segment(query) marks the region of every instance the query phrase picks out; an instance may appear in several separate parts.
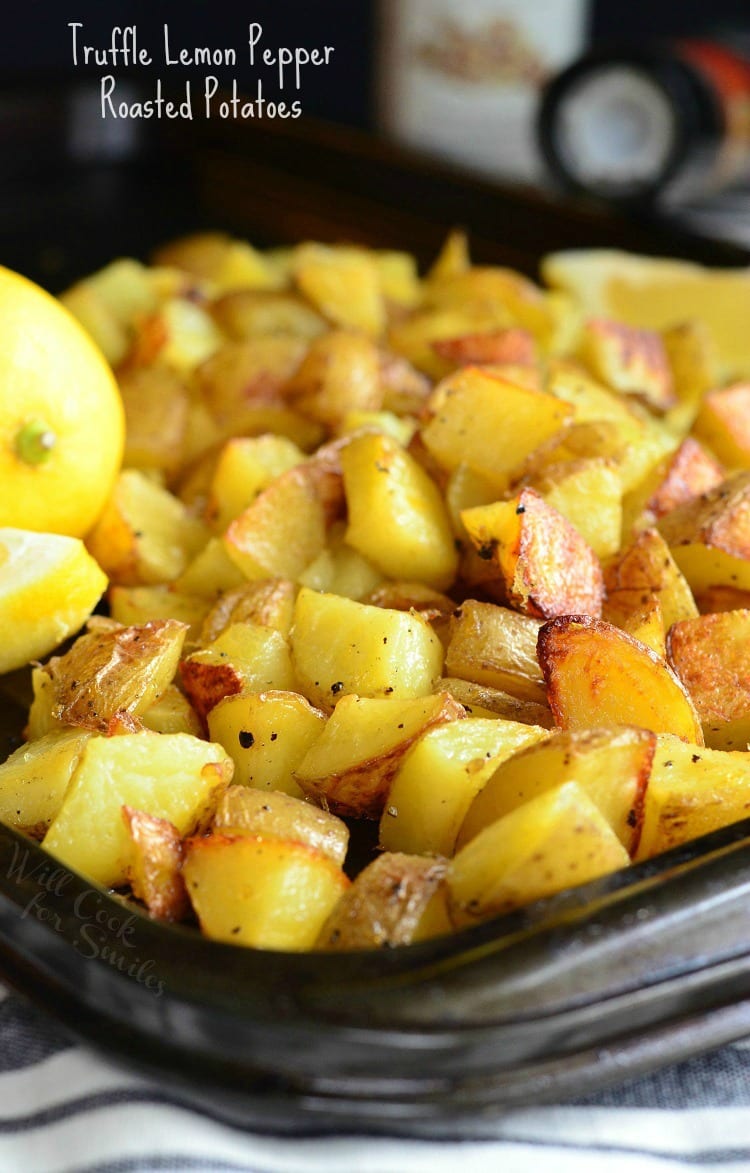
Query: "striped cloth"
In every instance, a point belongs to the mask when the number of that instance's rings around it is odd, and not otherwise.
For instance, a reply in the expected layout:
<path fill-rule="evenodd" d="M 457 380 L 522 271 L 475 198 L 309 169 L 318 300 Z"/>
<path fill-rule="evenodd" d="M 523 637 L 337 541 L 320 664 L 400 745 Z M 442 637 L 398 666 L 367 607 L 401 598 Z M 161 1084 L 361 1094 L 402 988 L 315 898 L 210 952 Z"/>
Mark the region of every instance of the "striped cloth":
<path fill-rule="evenodd" d="M 217 1113 L 202 1114 L 182 1105 L 165 1080 L 159 1085 L 145 1080 L 73 1043 L 57 1026 L 18 995 L 0 992 L 0 1173 L 178 1173 L 182 1170 L 254 1173 L 455 1173 L 459 1161 L 476 1173 L 650 1173 L 711 1166 L 729 1171 L 750 1169 L 750 1044 L 735 1045 L 585 1100 L 500 1114 L 482 1138 L 469 1141 L 435 1141 L 350 1135 L 301 1138 L 270 1132 L 248 1131 L 225 1124 Z"/>

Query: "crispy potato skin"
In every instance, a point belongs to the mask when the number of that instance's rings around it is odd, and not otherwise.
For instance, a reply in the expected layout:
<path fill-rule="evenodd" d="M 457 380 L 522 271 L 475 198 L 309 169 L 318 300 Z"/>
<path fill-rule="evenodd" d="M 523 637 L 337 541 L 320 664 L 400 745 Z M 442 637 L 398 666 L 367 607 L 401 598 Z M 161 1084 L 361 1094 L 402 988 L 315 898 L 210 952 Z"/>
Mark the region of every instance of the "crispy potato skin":
<path fill-rule="evenodd" d="M 205 618 L 201 632 L 201 643 L 205 646 L 215 641 L 223 631 L 233 623 L 250 622 L 274 628 L 287 636 L 291 627 L 296 591 L 295 583 L 278 577 L 241 585 L 222 594 Z"/>
<path fill-rule="evenodd" d="M 366 867 L 342 896 L 322 928 L 315 946 L 324 950 L 346 950 L 391 947 L 411 943 L 427 905 L 446 875 L 447 862 L 441 859 L 386 852 Z"/>
<path fill-rule="evenodd" d="M 519 327 L 511 327 L 506 329 L 462 335 L 457 337 L 437 339 L 431 344 L 439 357 L 458 367 L 469 365 L 514 365 L 534 367 L 538 360 L 537 348 L 530 332 Z"/>
<path fill-rule="evenodd" d="M 209 712 L 223 699 L 240 693 L 243 688 L 243 679 L 241 671 L 230 663 L 206 663 L 189 659 L 181 662 L 180 671 L 182 685 L 205 730 Z"/>
<path fill-rule="evenodd" d="M 667 463 L 663 478 L 648 500 L 646 507 L 653 519 L 659 519 L 678 507 L 692 501 L 721 484 L 725 476 L 723 468 L 715 458 L 711 456 L 701 444 L 691 436 L 687 436 Z"/>
<path fill-rule="evenodd" d="M 177 921 L 184 919 L 189 912 L 190 904 L 181 871 L 184 852 L 181 835 L 171 822 L 124 804 L 122 814 L 132 845 L 133 859 L 128 872 L 128 877 L 135 896 L 143 901 L 152 917 L 162 920 Z"/>
<path fill-rule="evenodd" d="M 380 817 L 394 777 L 403 758 L 415 741 L 429 729 L 444 722 L 466 718 L 465 708 L 446 693 L 430 697 L 399 701 L 368 700 L 350 695 L 341 701 L 325 732 L 331 740 L 353 739 L 357 705 L 367 715 L 368 735 L 366 740 L 359 729 L 358 743 L 341 765 L 320 753 L 320 744 L 313 746 L 295 774 L 296 780 L 305 793 L 338 815 L 376 819 Z"/>
<path fill-rule="evenodd" d="M 124 729 L 134 731 L 142 727 L 137 717 L 167 688 L 174 674 L 188 627 L 184 623 L 169 619 L 106 631 L 91 631 L 79 638 L 65 656 L 53 657 L 43 669 L 52 682 L 53 695 L 51 713 L 54 721 L 109 734 Z"/>
<path fill-rule="evenodd" d="M 719 550 L 733 557 L 744 560 L 750 560 L 750 470 L 735 474 L 693 500 L 678 507 L 663 517 L 658 528 L 670 548 L 697 543 Z"/>
<path fill-rule="evenodd" d="M 707 743 L 722 748 L 743 748 L 741 743 L 734 746 L 721 744 L 721 730 L 731 722 L 744 719 L 750 730 L 750 610 L 734 610 L 711 614 L 674 624 L 666 639 L 669 661 L 689 692 L 703 724 Z"/>
<path fill-rule="evenodd" d="M 524 488 L 513 499 L 462 512 L 462 517 L 478 555 L 497 570 L 497 577 L 501 578 L 509 604 L 526 615 L 544 619 L 562 614 L 581 613 L 600 615 L 604 593 L 604 581 L 600 563 L 593 551 L 573 525 L 531 488 Z"/>
<path fill-rule="evenodd" d="M 597 318 L 587 321 L 584 332 L 583 355 L 595 374 L 618 391 L 643 397 L 650 406 L 662 410 L 672 407 L 676 401 L 671 368 L 663 340 L 655 331 L 639 329 L 609 320 Z"/>
<path fill-rule="evenodd" d="M 250 787 L 232 785 L 220 797 L 211 828 L 216 832 L 230 836 L 239 834 L 299 841 L 328 856 L 339 866 L 343 866 L 349 842 L 349 829 L 343 821 L 329 812 L 300 799 L 278 791 L 257 790 Z"/>
<path fill-rule="evenodd" d="M 588 616 L 561 616 L 546 623 L 540 630 L 537 648 L 539 660 L 546 681 L 549 704 L 558 726 L 568 729 L 629 724 L 658 732 L 671 732 L 698 745 L 703 745 L 703 735 L 699 719 L 688 693 L 673 671 L 649 648 L 608 623 Z"/>
<path fill-rule="evenodd" d="M 731 468 L 747 468 L 750 463 L 750 382 L 743 382 L 710 391 L 704 396 L 695 424 L 695 431 L 712 449 L 720 460 Z"/>

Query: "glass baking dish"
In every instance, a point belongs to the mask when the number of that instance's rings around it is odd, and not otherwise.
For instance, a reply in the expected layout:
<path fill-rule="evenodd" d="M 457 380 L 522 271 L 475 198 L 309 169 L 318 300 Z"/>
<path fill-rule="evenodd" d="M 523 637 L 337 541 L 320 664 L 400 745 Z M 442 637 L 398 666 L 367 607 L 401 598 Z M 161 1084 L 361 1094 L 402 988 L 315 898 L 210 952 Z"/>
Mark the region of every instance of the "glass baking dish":
<path fill-rule="evenodd" d="M 96 1047 L 118 1054 L 225 1118 L 312 1133 L 342 1126 L 437 1135 L 477 1134 L 504 1107 L 575 1097 L 750 1033 L 750 819 L 657 858 L 452 937 L 378 953 L 285 955 L 208 942 L 191 929 L 157 924 L 119 899 L 55 864 L 35 843 L 0 827 L 0 972 Z M 584 207 L 554 207 L 543 199 L 469 181 L 354 133 L 327 127 L 288 128 L 216 127 L 149 127 L 125 141 L 95 135 L 83 116 L 85 90 L 51 87 L 0 91 L 0 139 L 11 168 L 0 193 L 0 260 L 56 290 L 118 255 L 146 256 L 151 247 L 181 232 L 209 227 L 235 230 L 263 243 L 316 237 L 406 247 L 426 261 L 453 222 L 468 224 L 478 258 L 532 271 L 544 250 L 583 242 L 686 255 L 727 265 L 748 260 L 740 251 L 666 234 L 662 224 L 613 220 Z M 0 745 L 5 752 L 25 720 L 10 680 L 0 714 Z M 496 233 L 507 223 L 514 223 L 512 244 Z"/>

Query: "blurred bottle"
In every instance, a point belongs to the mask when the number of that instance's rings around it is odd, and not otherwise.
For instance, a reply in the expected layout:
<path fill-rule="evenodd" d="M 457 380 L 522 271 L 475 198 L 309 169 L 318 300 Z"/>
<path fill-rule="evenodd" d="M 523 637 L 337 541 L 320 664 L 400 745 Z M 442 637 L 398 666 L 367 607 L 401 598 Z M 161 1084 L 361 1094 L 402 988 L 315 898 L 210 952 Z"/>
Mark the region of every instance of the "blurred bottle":
<path fill-rule="evenodd" d="M 659 202 L 671 207 L 712 195 L 743 178 L 750 179 L 750 59 L 727 42 L 694 39 L 678 41 L 669 45 L 594 51 L 572 64 L 546 85 L 537 120 L 538 144 L 552 174 L 568 189 L 619 202 Z"/>
<path fill-rule="evenodd" d="M 587 33 L 588 0 L 380 0 L 379 126 L 400 142 L 484 174 L 528 182 L 539 182 L 545 171 L 533 132 L 540 95 L 546 81 L 582 51 Z"/>

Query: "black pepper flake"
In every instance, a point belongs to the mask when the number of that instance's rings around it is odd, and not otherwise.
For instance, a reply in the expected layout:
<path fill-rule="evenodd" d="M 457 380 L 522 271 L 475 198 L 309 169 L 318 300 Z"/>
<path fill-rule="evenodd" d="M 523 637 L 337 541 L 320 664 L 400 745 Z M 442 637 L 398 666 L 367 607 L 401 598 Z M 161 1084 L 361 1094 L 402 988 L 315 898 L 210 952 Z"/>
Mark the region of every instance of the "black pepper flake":
<path fill-rule="evenodd" d="M 232 935 L 236 935 L 240 933 L 241 929 L 241 926 L 237 925 L 239 926 L 234 926 L 230 931 Z"/>
<path fill-rule="evenodd" d="M 627 824 L 631 827 L 635 827 L 637 823 L 637 818 L 635 810 L 633 808 L 628 812 L 626 820 Z"/>
<path fill-rule="evenodd" d="M 516 508 L 515 512 L 518 516 L 526 512 L 526 508 L 523 504 L 519 504 Z"/>
<path fill-rule="evenodd" d="M 330 691 L 335 695 L 339 693 L 344 687 L 344 681 L 337 681 L 331 685 Z"/>
<path fill-rule="evenodd" d="M 255 739 L 251 731 L 241 730 L 238 735 L 239 744 L 244 749 L 248 749 L 253 746 Z"/>
<path fill-rule="evenodd" d="M 498 543 L 497 539 L 490 539 L 490 540 L 481 544 L 477 549 L 478 556 L 484 560 L 491 560 L 493 557 L 497 549 Z"/>
<path fill-rule="evenodd" d="M 673 762 L 672 760 L 668 760 L 664 762 L 664 767 L 672 767 L 674 763 Z"/>
<path fill-rule="evenodd" d="M 384 694 L 387 695 L 392 694 L 394 690 L 392 686 L 387 686 L 384 690 Z"/>
<path fill-rule="evenodd" d="M 700 761 L 701 759 L 700 755 L 696 754 L 693 754 L 691 758 L 692 763 L 696 763 Z"/>
<path fill-rule="evenodd" d="M 270 736 L 270 741 L 273 742 L 278 739 L 278 735 L 276 732 L 272 732 Z"/>

